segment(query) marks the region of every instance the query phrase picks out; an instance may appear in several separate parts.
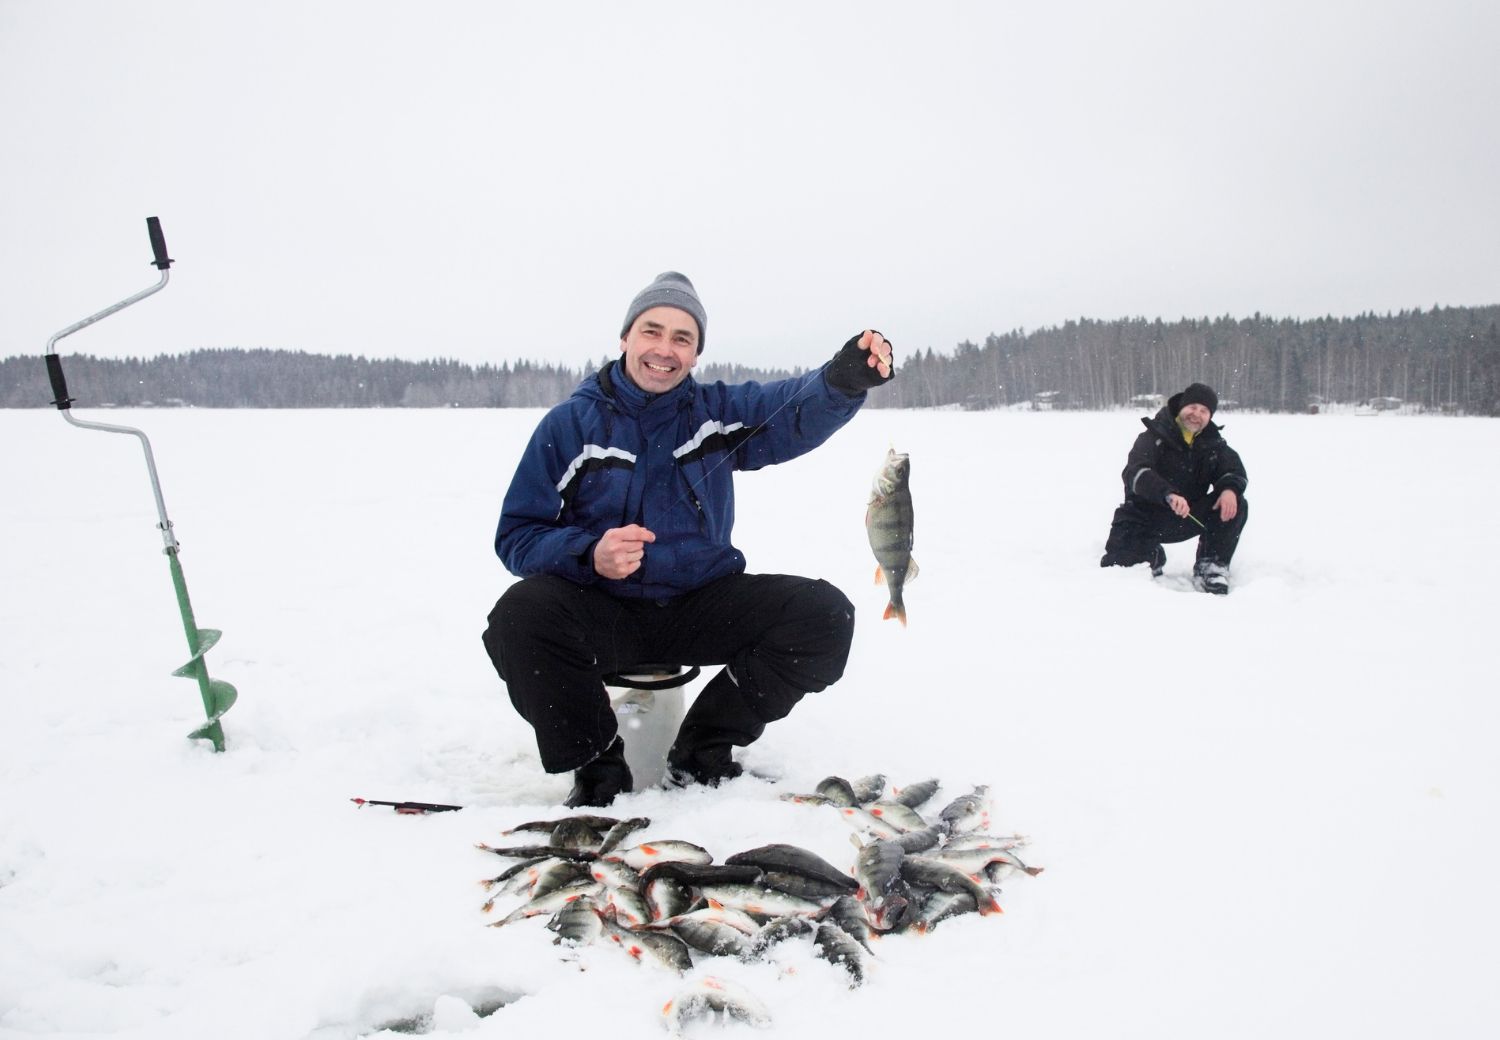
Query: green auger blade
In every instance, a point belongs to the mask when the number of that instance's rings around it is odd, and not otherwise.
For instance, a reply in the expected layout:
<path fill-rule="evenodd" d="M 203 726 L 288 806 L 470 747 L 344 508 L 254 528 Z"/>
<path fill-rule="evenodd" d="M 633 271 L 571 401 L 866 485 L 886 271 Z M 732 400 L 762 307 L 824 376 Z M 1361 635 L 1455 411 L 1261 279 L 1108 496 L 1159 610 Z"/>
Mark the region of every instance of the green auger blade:
<path fill-rule="evenodd" d="M 190 733 L 189 738 L 210 740 L 218 753 L 225 750 L 225 739 L 220 720 L 237 699 L 237 689 L 227 681 L 210 679 L 204 656 L 221 638 L 222 632 L 216 629 L 197 628 L 177 553 L 168 551 L 169 562 L 185 631 L 193 657 L 173 672 L 174 676 L 195 679 L 198 683 L 206 716 L 205 723 Z"/>
<path fill-rule="evenodd" d="M 224 736 L 219 720 L 237 700 L 237 689 L 227 681 L 211 679 L 202 656 L 218 642 L 222 635 L 221 630 L 193 628 L 196 639 L 196 649 L 192 658 L 173 672 L 174 676 L 197 680 L 207 717 L 205 723 L 188 734 L 190 738 L 211 740 L 216 751 L 224 751 Z"/>
<path fill-rule="evenodd" d="M 219 720 L 235 702 L 238 696 L 236 688 L 227 681 L 208 679 L 205 687 L 200 686 L 203 690 L 205 708 L 209 713 L 208 721 L 188 734 L 192 739 L 207 739 L 211 741 L 216 751 L 223 751 L 225 738 Z"/>

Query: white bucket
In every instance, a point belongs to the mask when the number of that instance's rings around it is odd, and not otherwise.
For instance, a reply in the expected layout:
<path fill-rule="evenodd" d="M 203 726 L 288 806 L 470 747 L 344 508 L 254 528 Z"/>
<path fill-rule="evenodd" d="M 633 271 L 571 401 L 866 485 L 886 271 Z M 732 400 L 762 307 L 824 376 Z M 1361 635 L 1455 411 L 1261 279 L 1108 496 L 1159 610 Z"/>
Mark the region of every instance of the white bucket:
<path fill-rule="evenodd" d="M 632 775 L 635 789 L 640 790 L 660 785 L 665 776 L 667 754 L 675 738 L 684 714 L 684 686 L 653 691 L 616 687 L 607 687 L 612 707 L 616 714 L 620 736 L 624 739 L 624 754 Z M 641 675 L 626 678 L 657 679 L 661 676 Z"/>

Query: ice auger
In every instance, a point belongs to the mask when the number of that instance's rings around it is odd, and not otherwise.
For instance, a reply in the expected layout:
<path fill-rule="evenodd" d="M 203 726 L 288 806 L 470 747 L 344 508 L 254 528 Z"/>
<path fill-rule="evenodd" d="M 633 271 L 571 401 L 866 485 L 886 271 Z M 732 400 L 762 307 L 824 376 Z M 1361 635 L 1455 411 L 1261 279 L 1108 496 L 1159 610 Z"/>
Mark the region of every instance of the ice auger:
<path fill-rule="evenodd" d="M 199 628 L 195 620 L 179 556 L 180 548 L 168 518 L 150 442 L 142 430 L 129 427 L 84 421 L 73 415 L 60 357 L 55 353 L 58 341 L 156 293 L 167 285 L 171 265 L 158 217 L 149 217 L 147 222 L 154 258 L 153 263 L 160 273 L 159 282 L 56 333 L 48 341 L 45 360 L 56 406 L 68 422 L 81 428 L 132 435 L 138 438 L 143 448 L 159 518 L 159 525 L 191 656 L 189 661 L 171 674 L 197 680 L 207 718 L 205 723 L 192 731 L 188 736 L 210 740 L 216 751 L 224 751 L 225 739 L 220 720 L 237 699 L 237 691 L 230 683 L 210 678 L 203 655 L 219 641 L 222 633 L 216 629 Z"/>

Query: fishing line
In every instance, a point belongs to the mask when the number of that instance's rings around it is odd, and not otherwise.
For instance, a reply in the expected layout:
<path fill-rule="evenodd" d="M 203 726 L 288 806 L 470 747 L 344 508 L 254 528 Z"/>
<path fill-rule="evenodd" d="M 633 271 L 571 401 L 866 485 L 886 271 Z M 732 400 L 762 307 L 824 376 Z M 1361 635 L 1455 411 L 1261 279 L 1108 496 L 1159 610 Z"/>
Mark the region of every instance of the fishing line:
<path fill-rule="evenodd" d="M 771 422 L 780 412 L 795 401 L 811 387 L 813 381 L 809 380 L 804 386 L 795 393 L 750 431 L 742 443 L 747 443 Z M 707 480 L 715 471 L 732 458 L 738 448 L 724 452 L 724 457 L 706 472 L 702 476 L 697 484 L 689 478 L 688 485 L 696 500 L 697 494 L 702 482 Z"/>

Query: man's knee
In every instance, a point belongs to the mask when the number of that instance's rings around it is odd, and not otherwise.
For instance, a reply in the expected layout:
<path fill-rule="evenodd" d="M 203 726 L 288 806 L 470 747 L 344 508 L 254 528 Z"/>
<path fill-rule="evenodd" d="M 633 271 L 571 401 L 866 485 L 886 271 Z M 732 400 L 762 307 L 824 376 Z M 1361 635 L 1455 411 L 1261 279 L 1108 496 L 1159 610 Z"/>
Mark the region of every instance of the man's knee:
<path fill-rule="evenodd" d="M 799 612 L 805 611 L 802 617 L 811 634 L 815 633 L 820 637 L 818 641 L 840 660 L 840 671 L 853 639 L 855 623 L 854 619 L 855 607 L 840 589 L 823 579 L 812 579 L 805 593 L 799 597 Z"/>
<path fill-rule="evenodd" d="M 819 691 L 841 678 L 846 666 L 854 633 L 854 608 L 845 593 L 823 579 L 808 579 L 792 598 L 787 615 L 770 640 L 752 655 L 774 672 L 782 685 L 799 693 Z"/>
<path fill-rule="evenodd" d="M 545 576 L 525 579 L 513 584 L 503 593 L 488 616 L 486 629 L 482 637 L 485 648 L 502 679 L 506 677 L 505 661 L 519 643 L 530 643 L 538 630 L 554 631 L 561 622 L 560 612 L 567 595 L 574 587 L 559 579 Z"/>

